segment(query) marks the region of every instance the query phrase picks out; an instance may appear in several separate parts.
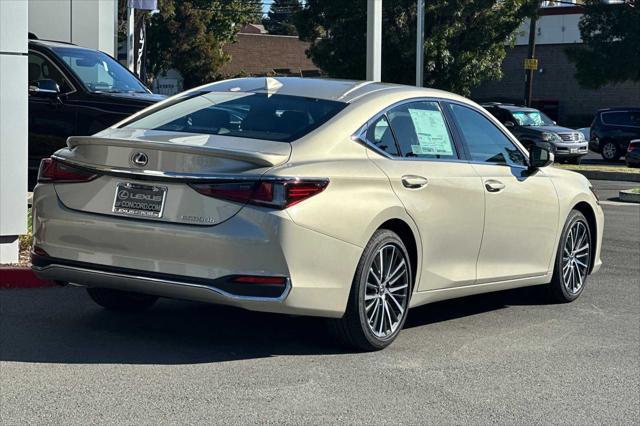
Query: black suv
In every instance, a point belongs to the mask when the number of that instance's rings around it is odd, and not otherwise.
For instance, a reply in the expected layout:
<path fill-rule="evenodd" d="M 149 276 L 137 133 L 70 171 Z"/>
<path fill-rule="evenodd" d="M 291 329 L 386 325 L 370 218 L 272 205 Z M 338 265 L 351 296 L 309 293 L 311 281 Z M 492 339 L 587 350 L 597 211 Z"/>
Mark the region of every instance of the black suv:
<path fill-rule="evenodd" d="M 588 153 L 588 144 L 582 133 L 572 129 L 559 126 L 547 116 L 537 109 L 501 103 L 488 103 L 481 105 L 501 122 L 527 148 L 533 144 L 541 146 L 553 152 L 557 162 L 571 162 L 579 165 L 582 157 Z"/>
<path fill-rule="evenodd" d="M 590 135 L 589 148 L 593 151 L 600 153 L 605 160 L 610 161 L 616 161 L 625 154 L 630 141 L 634 139 L 640 139 L 640 107 L 628 108 L 618 107 L 620 108 L 610 108 L 598 110 L 590 129 Z"/>
<path fill-rule="evenodd" d="M 67 43 L 37 40 L 30 34 L 28 62 L 29 100 L 29 177 L 30 187 L 34 184 L 40 160 L 66 145 L 67 137 L 74 135 L 91 135 L 164 98 L 164 96 L 152 94 L 138 78 L 110 56 L 102 52 L 80 47 Z"/>

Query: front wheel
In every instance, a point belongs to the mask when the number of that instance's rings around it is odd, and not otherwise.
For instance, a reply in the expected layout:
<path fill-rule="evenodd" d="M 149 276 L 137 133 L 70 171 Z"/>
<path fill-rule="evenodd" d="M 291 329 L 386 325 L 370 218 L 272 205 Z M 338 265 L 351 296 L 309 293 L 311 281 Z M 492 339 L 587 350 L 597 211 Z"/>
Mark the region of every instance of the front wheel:
<path fill-rule="evenodd" d="M 158 297 L 154 296 L 105 288 L 94 288 L 88 287 L 87 291 L 92 300 L 99 305 L 109 310 L 123 312 L 137 312 L 145 310 L 149 308 L 157 301 Z"/>
<path fill-rule="evenodd" d="M 554 271 L 550 287 L 550 293 L 553 301 L 561 303 L 570 302 L 578 298 L 584 289 L 592 261 L 591 233 L 587 219 L 582 213 L 576 210 L 572 210 L 567 219 L 561 237 L 556 256 Z"/>
<path fill-rule="evenodd" d="M 330 324 L 339 341 L 352 348 L 365 351 L 380 350 L 392 343 L 400 332 L 406 320 L 411 291 L 412 281 L 410 258 L 403 242 L 395 233 L 389 230 L 381 229 L 375 233 L 365 248 L 358 265 L 352 286 L 345 315 L 339 320 L 330 320 Z"/>

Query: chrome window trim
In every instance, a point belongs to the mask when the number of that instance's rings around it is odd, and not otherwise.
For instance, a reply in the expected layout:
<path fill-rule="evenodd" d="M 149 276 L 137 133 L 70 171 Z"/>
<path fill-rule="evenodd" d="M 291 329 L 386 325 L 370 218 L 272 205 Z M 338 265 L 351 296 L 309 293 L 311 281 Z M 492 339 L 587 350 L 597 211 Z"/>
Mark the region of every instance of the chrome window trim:
<path fill-rule="evenodd" d="M 66 92 L 58 94 L 67 96 L 77 92 L 77 88 L 75 86 L 71 81 L 71 80 L 60 68 L 48 55 L 39 51 L 33 49 L 29 49 L 27 54 L 35 54 L 41 56 L 54 66 L 66 81 L 73 90 Z"/>

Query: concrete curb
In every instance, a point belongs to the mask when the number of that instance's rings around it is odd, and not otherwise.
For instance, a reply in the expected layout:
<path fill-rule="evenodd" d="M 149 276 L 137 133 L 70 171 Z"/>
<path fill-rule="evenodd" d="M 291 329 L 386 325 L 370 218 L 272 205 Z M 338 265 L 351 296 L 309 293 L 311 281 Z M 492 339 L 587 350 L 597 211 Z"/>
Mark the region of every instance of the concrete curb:
<path fill-rule="evenodd" d="M 573 171 L 584 175 L 587 179 L 592 180 L 604 180 L 619 181 L 636 182 L 640 182 L 640 173 L 612 172 L 614 171 L 602 171 L 582 170 L 566 168 L 565 170 Z"/>
<path fill-rule="evenodd" d="M 0 267 L 0 289 L 17 289 L 38 288 L 56 286 L 55 282 L 51 280 L 42 280 L 37 277 L 29 267 Z"/>
<path fill-rule="evenodd" d="M 640 193 L 631 192 L 630 190 L 621 190 L 623 191 L 619 191 L 619 199 L 622 201 L 636 203 L 640 203 Z"/>

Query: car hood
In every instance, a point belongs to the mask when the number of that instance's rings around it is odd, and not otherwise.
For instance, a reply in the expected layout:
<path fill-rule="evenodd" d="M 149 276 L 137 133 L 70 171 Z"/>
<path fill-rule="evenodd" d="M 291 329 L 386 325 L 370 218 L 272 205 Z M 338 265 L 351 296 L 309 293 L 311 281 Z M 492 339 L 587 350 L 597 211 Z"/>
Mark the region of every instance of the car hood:
<path fill-rule="evenodd" d="M 552 125 L 548 126 L 524 126 L 525 128 L 542 132 L 565 133 L 570 133 L 577 132 L 579 131 L 573 129 L 555 125 Z"/>
<path fill-rule="evenodd" d="M 116 99 L 136 101 L 141 102 L 145 102 L 151 104 L 158 102 L 166 98 L 168 96 L 158 94 L 148 93 L 103 93 L 102 95 L 110 97 Z"/>

